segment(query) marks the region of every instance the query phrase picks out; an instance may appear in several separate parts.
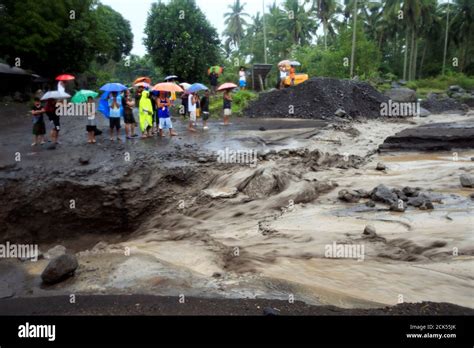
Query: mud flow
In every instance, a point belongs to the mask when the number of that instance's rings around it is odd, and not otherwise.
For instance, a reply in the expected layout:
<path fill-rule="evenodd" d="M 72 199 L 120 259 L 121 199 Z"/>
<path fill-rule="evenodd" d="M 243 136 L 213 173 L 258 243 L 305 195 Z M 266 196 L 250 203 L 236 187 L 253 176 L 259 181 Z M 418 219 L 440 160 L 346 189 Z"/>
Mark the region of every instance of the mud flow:
<path fill-rule="evenodd" d="M 85 145 L 82 121 L 64 120 L 62 143 L 54 149 L 29 147 L 29 137 L 20 131 L 27 121 L 26 117 L 9 125 L 9 131 L 1 130 L 0 179 L 0 242 L 39 244 L 43 257 L 36 262 L 12 259 L 0 261 L 1 297 L 48 296 L 73 293 L 118 295 L 122 294 L 177 295 L 217 298 L 258 298 L 288 300 L 289 296 L 312 305 L 328 304 L 346 308 L 373 308 L 405 302 L 446 302 L 472 308 L 474 252 L 473 229 L 474 189 L 460 186 L 459 176 L 474 174 L 474 151 L 460 148 L 454 161 L 452 151 L 378 152 L 387 137 L 425 124 L 471 117 L 435 115 L 410 121 L 362 119 L 354 122 L 329 123 L 323 120 L 269 119 L 236 119 L 229 128 L 214 121 L 207 132 L 187 135 L 184 123 L 176 119 L 178 137 L 112 143 L 102 136 L 97 146 Z M 60 244 L 77 257 L 79 264 L 74 277 L 55 285 L 45 286 L 39 277 L 48 263 L 48 250 Z M 338 246 L 352 246 L 354 254 L 338 257 Z M 23 159 L 14 161 L 18 151 Z"/>

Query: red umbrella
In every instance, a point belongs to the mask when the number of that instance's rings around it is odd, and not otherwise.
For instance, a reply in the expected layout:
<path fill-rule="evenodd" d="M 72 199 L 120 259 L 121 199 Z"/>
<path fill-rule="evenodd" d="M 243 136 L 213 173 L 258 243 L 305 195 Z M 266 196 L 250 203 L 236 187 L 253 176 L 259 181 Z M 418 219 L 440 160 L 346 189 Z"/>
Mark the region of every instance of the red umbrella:
<path fill-rule="evenodd" d="M 218 91 L 222 91 L 230 89 L 234 89 L 237 88 L 237 85 L 233 83 L 225 83 L 221 85 L 217 90 Z"/>
<path fill-rule="evenodd" d="M 59 81 L 68 81 L 73 80 L 76 78 L 72 75 L 64 74 L 62 75 L 60 75 L 56 77 L 56 80 Z"/>

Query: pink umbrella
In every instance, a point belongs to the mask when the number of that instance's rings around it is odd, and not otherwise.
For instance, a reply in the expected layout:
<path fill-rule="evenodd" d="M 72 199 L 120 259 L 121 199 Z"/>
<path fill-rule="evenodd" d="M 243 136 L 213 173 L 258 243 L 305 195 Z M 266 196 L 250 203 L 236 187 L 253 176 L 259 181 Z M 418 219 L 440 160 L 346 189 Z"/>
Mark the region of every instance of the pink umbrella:
<path fill-rule="evenodd" d="M 222 91 L 226 90 L 233 89 L 237 88 L 237 85 L 233 83 L 225 83 L 221 85 L 217 90 L 218 91 Z"/>

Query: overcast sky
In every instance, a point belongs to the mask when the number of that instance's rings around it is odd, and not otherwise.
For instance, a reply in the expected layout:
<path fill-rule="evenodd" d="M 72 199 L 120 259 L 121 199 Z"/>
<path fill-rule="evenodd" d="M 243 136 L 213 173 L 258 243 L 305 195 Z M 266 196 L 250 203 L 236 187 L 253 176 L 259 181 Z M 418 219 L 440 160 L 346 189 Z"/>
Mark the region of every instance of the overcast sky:
<path fill-rule="evenodd" d="M 121 13 L 123 17 L 130 21 L 134 37 L 134 45 L 132 53 L 140 56 L 146 53 L 145 47 L 143 45 L 144 31 L 147 15 L 152 3 L 157 2 L 156 0 L 101 0 L 102 3 L 110 6 L 117 11 Z M 198 5 L 211 23 L 218 31 L 220 35 L 224 29 L 224 20 L 223 15 L 228 11 L 227 7 L 232 4 L 234 0 L 196 0 Z M 254 15 L 258 12 L 262 12 L 262 0 L 241 0 L 241 2 L 246 4 L 245 11 L 251 15 Z M 265 0 L 266 7 L 273 2 L 273 0 Z M 283 0 L 276 0 L 279 4 Z"/>

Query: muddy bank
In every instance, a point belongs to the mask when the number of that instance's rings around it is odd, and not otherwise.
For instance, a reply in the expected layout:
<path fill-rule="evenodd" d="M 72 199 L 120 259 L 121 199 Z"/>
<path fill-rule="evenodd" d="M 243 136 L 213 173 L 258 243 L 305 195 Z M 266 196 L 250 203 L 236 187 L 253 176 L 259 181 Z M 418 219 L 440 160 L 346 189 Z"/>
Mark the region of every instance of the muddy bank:
<path fill-rule="evenodd" d="M 388 102 L 388 98 L 380 93 L 367 83 L 356 81 L 327 78 L 313 78 L 301 84 L 290 88 L 260 94 L 258 101 L 251 102 L 244 112 L 244 116 L 256 118 L 273 117 L 313 119 L 336 119 L 341 117 L 360 118 L 358 117 L 373 118 L 380 118 L 381 103 Z M 338 110 L 343 112 L 336 114 Z"/>
<path fill-rule="evenodd" d="M 420 127 L 406 129 L 392 136 L 388 137 L 380 147 L 380 151 L 448 151 L 456 149 L 470 149 L 474 148 L 474 122 L 471 120 L 462 122 L 442 123 L 436 123 L 418 126 Z"/>
<path fill-rule="evenodd" d="M 452 304 L 427 302 L 417 303 L 406 303 L 395 306 L 371 309 L 343 309 L 333 306 L 313 306 L 297 301 L 293 303 L 285 301 L 258 299 L 242 299 L 238 300 L 218 299 L 208 299 L 187 297 L 184 304 L 180 304 L 177 297 L 166 297 L 139 295 L 121 296 L 87 296 L 76 295 L 76 304 L 70 305 L 68 296 L 54 297 L 9 299 L 0 301 L 0 314 L 5 315 L 23 316 L 30 315 L 87 315 L 138 315 L 163 316 L 174 315 L 211 316 L 253 316 L 270 315 L 299 316 L 303 315 L 316 316 L 342 316 L 346 315 L 355 316 L 392 315 L 400 316 L 409 315 L 428 316 L 435 315 L 474 315 L 474 310 Z"/>

